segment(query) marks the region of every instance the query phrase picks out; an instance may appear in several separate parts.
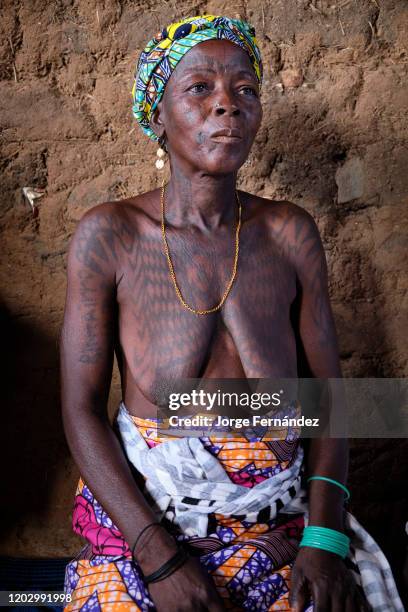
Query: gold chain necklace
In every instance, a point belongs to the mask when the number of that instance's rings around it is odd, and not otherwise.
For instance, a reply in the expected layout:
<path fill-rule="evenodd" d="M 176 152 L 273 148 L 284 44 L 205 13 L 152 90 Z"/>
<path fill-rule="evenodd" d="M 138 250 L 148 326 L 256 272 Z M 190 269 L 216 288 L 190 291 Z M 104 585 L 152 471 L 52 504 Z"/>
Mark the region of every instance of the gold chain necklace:
<path fill-rule="evenodd" d="M 164 217 L 165 211 L 164 197 L 165 191 L 165 183 L 163 178 L 161 190 L 161 225 L 164 248 L 169 268 L 170 273 L 176 293 L 182 305 L 191 312 L 198 315 L 203 315 L 215 312 L 222 307 L 232 287 L 236 276 L 239 251 L 239 234 L 241 226 L 241 215 L 242 207 L 237 190 L 236 193 L 236 198 L 239 206 L 237 227 L 236 228 L 235 253 L 232 276 L 230 280 L 219 304 L 210 309 L 200 310 L 193 308 L 187 304 L 183 297 L 177 282 L 170 254 L 165 232 L 165 221 Z"/>

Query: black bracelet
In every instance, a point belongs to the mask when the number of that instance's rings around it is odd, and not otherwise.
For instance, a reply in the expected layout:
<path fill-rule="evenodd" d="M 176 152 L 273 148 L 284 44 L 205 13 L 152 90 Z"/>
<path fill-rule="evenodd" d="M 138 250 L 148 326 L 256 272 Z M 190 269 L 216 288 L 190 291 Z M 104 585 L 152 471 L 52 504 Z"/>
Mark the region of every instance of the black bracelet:
<path fill-rule="evenodd" d="M 144 582 L 147 584 L 163 580 L 168 577 L 178 569 L 186 562 L 189 557 L 188 553 L 184 548 L 180 547 L 177 551 L 173 557 L 172 557 L 158 569 L 154 572 L 144 577 Z"/>
<path fill-rule="evenodd" d="M 136 547 L 142 536 L 149 528 L 156 525 L 161 526 L 163 526 L 157 521 L 156 521 L 147 525 L 141 530 L 136 539 L 131 549 L 132 555 L 132 559 L 134 556 Z"/>

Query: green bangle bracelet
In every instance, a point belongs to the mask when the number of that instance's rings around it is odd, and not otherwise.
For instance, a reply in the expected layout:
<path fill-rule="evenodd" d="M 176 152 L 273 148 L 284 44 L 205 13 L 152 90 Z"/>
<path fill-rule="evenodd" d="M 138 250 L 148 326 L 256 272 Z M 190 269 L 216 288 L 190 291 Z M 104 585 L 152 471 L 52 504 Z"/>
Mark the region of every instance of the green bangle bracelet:
<path fill-rule="evenodd" d="M 310 533 L 317 534 L 326 535 L 333 538 L 337 540 L 345 541 L 349 542 L 350 538 L 345 534 L 337 530 L 331 528 L 320 526 L 313 525 L 309 525 L 304 528 L 303 534 L 308 534 L 312 534 Z"/>
<path fill-rule="evenodd" d="M 315 548 L 328 551 L 338 555 L 339 556 L 343 559 L 347 556 L 348 550 L 349 549 L 340 549 L 334 548 L 329 545 L 319 543 L 315 543 L 313 542 L 307 543 L 302 541 L 299 545 L 299 547 L 308 547 Z"/>
<path fill-rule="evenodd" d="M 341 539 L 331 538 L 330 536 L 326 536 L 319 534 L 308 533 L 304 533 L 303 535 L 303 539 L 308 538 L 316 539 L 324 541 L 332 542 L 341 545 L 349 545 L 349 542 L 345 540 Z"/>
<path fill-rule="evenodd" d="M 312 526 L 304 527 L 303 535 L 299 547 L 307 546 L 324 550 L 337 554 L 343 559 L 346 557 L 349 550 L 350 538 L 343 533 L 333 529 L 320 526 Z"/>
<path fill-rule="evenodd" d="M 340 531 L 337 531 L 328 527 L 319 527 L 314 525 L 310 525 L 303 530 L 303 537 L 306 538 L 312 537 L 315 538 L 321 538 L 324 540 L 329 540 L 332 542 L 336 542 L 342 545 L 350 546 L 350 538 Z"/>
<path fill-rule="evenodd" d="M 321 480 L 329 482 L 336 485 L 342 489 L 345 492 L 346 496 L 346 500 L 350 499 L 350 492 L 345 485 L 331 478 L 322 476 L 312 476 L 307 479 L 307 483 L 308 482 L 312 480 Z"/>
<path fill-rule="evenodd" d="M 347 555 L 349 548 L 346 546 L 340 547 L 342 546 L 336 546 L 326 542 L 322 542 L 317 540 L 302 540 L 299 545 L 299 547 L 304 547 L 304 546 L 316 548 L 323 550 L 328 550 L 326 551 L 332 552 L 338 555 L 343 558 Z"/>
<path fill-rule="evenodd" d="M 324 538 L 320 536 L 306 535 L 302 538 L 302 541 L 306 541 L 312 540 L 335 545 L 336 546 L 344 547 L 345 545 L 346 547 L 350 544 L 347 542 L 342 542 L 330 539 L 331 538 Z"/>
<path fill-rule="evenodd" d="M 318 538 L 306 538 L 302 539 L 302 544 L 310 543 L 308 542 L 315 544 L 326 544 L 334 548 L 341 549 L 345 549 L 348 547 L 338 543 L 327 541 L 322 540 Z"/>

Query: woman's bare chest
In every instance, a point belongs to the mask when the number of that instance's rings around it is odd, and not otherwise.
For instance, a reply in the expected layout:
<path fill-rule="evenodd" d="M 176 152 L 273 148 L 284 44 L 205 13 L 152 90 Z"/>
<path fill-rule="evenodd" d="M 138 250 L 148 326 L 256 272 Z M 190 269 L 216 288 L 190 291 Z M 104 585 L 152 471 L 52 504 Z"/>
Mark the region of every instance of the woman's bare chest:
<path fill-rule="evenodd" d="M 208 315 L 197 315 L 189 311 L 180 303 L 162 246 L 149 241 L 143 245 L 123 274 L 118 291 L 119 315 L 119 340 L 128 376 L 154 404 L 158 401 L 155 388 L 167 388 L 176 378 L 240 378 L 296 375 L 296 349 L 290 319 L 290 309 L 296 294 L 296 278 L 294 270 L 279 249 L 265 241 L 260 243 L 259 236 L 252 236 L 244 241 L 240 252 L 235 280 L 223 306 L 218 312 Z M 233 248 L 215 254 L 192 249 L 189 258 L 172 256 L 178 285 L 186 302 L 195 309 L 208 309 L 218 304 L 231 277 L 234 258 Z"/>

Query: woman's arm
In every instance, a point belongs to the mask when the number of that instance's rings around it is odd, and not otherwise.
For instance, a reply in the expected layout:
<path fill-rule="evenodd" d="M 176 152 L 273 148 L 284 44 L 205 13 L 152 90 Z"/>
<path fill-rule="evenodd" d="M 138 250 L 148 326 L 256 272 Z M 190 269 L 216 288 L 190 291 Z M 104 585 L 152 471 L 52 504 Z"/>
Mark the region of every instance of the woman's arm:
<path fill-rule="evenodd" d="M 117 278 L 117 256 L 120 242 L 118 212 L 113 211 L 111 205 L 105 204 L 94 208 L 81 219 L 70 245 L 67 264 L 67 292 L 64 319 L 60 342 L 63 423 L 70 450 L 84 480 L 131 547 L 144 527 L 157 520 L 137 485 L 133 477 L 122 449 L 108 419 L 107 404 L 112 374 L 117 308 L 116 296 Z M 166 580 L 148 587 L 158 611 L 206 609 L 218 612 L 222 609 L 213 584 L 203 573 L 197 562 L 191 559 Z M 176 542 L 164 528 L 150 529 L 141 539 L 136 556 L 144 575 L 152 573 L 172 557 L 177 550 Z"/>
<path fill-rule="evenodd" d="M 60 343 L 63 423 L 69 446 L 83 478 L 131 546 L 142 528 L 156 519 L 137 486 L 117 438 L 110 425 L 107 412 L 107 404 L 112 374 L 116 309 L 116 258 L 118 238 L 109 205 L 100 205 L 83 217 L 78 226 L 70 245 L 67 264 L 67 289 L 65 311 Z M 169 544 L 175 548 L 170 538 Z"/>
<path fill-rule="evenodd" d="M 302 369 L 308 376 L 324 380 L 342 377 L 337 336 L 328 291 L 328 281 L 327 266 L 323 247 L 317 226 L 310 215 L 304 214 L 297 220 L 298 226 L 297 232 L 298 240 L 296 252 L 296 267 L 300 294 L 299 307 L 298 331 L 302 346 Z M 306 456 L 306 476 L 318 475 L 330 477 L 344 484 L 347 480 L 348 468 L 348 440 L 339 438 L 316 438 L 309 440 Z M 339 530 L 343 530 L 343 507 L 344 493 L 340 488 L 323 481 L 312 481 L 309 486 L 309 516 L 310 524 L 328 527 Z M 339 402 L 339 397 L 332 396 L 330 405 L 322 403 L 323 408 L 340 411 L 345 409 Z M 323 420 L 329 416 L 321 415 Z"/>
<path fill-rule="evenodd" d="M 300 293 L 298 319 L 298 332 L 302 347 L 302 368 L 309 377 L 325 379 L 342 377 L 335 326 L 329 298 L 326 260 L 318 229 L 313 219 L 307 212 L 297 209 L 294 230 L 293 252 Z M 360 610 L 362 604 L 358 599 L 350 580 L 351 576 L 340 557 L 333 553 L 314 548 L 302 547 L 299 552 L 293 574 L 291 597 L 296 600 L 296 611 L 302 611 L 307 598 L 307 592 L 311 593 L 318 609 L 331 609 L 330 604 L 335 609 Z M 305 459 L 307 477 L 316 475 L 329 477 L 346 484 L 348 469 L 348 440 L 340 438 L 316 438 L 308 441 L 308 449 Z M 309 483 L 309 524 L 343 531 L 344 493 L 338 486 L 318 480 Z M 340 396 L 335 395 L 327 409 L 338 411 L 344 410 Z M 329 415 L 321 415 L 324 420 Z"/>

